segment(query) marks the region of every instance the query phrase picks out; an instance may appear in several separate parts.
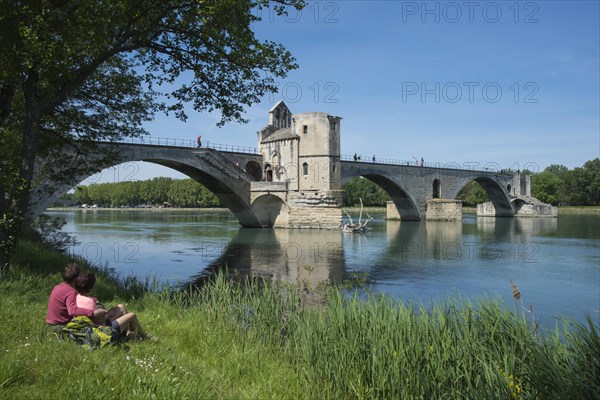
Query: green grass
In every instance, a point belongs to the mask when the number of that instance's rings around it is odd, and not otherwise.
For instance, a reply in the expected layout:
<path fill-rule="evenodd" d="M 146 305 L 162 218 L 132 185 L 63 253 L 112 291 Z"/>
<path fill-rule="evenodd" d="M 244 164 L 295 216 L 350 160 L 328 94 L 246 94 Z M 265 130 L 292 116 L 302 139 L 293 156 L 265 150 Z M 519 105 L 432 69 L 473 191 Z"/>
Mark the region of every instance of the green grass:
<path fill-rule="evenodd" d="M 559 214 L 600 214 L 600 206 L 558 206 L 557 209 Z"/>
<path fill-rule="evenodd" d="M 47 300 L 51 288 L 61 280 L 59 272 L 70 258 L 38 247 L 34 243 L 26 242 L 21 244 L 10 272 L 0 280 L 0 320 L 5 325 L 0 340 L 0 399 L 68 399 L 79 398 L 176 399 L 274 399 L 292 398 L 306 399 L 300 378 L 281 355 L 279 347 L 259 340 L 249 340 L 247 333 L 239 329 L 226 312 L 199 303 L 204 300 L 198 296 L 190 298 L 182 292 L 173 294 L 165 291 L 134 296 L 129 295 L 110 273 L 99 271 L 97 285 L 106 304 L 126 303 L 130 310 L 136 312 L 147 331 L 159 338 L 159 342 L 143 342 L 129 343 L 96 351 L 86 351 L 69 342 L 60 342 L 44 325 Z"/>
<path fill-rule="evenodd" d="M 597 325 L 591 322 L 586 326 L 571 322 L 543 335 L 533 334 L 528 323 L 499 303 L 489 299 L 473 305 L 461 298 L 425 306 L 398 302 L 386 296 L 371 294 L 364 298 L 342 294 L 342 288 L 320 287 L 327 299 L 327 306 L 305 310 L 300 307 L 303 290 L 293 286 L 266 283 L 258 279 L 245 281 L 238 277 L 217 276 L 213 282 L 199 290 L 143 291 L 139 282 L 129 282 L 127 289 L 107 271 L 99 271 L 98 285 L 105 303 L 125 302 L 137 314 L 147 331 L 161 339 L 157 342 L 129 343 L 96 351 L 86 351 L 69 342 L 59 342 L 43 325 L 48 292 L 60 279 L 59 273 L 68 259 L 27 242 L 22 244 L 10 270 L 0 281 L 0 317 L 4 328 L 0 340 L 0 399 L 94 398 L 115 397 L 131 399 L 303 399 L 530 398 L 534 399 L 600 398 L 600 342 Z"/>

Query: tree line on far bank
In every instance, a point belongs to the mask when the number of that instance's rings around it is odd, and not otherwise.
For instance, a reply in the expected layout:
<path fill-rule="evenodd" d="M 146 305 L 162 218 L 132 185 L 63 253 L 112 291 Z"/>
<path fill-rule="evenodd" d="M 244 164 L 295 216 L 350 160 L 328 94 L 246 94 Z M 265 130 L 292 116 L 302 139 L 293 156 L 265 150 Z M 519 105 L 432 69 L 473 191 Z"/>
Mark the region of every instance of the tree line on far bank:
<path fill-rule="evenodd" d="M 577 167 L 571 170 L 563 165 L 551 165 L 541 172 L 532 175 L 532 195 L 540 201 L 554 205 L 587 206 L 596 206 L 600 205 L 600 158 L 595 158 L 584 163 L 583 167 Z"/>
<path fill-rule="evenodd" d="M 216 207 L 221 206 L 219 199 L 201 184 L 191 179 L 176 179 L 160 177 L 144 181 L 93 184 L 76 188 L 73 197 L 79 204 L 94 204 L 113 207 L 147 205 L 160 205 L 167 203 L 176 207 Z M 555 205 L 590 206 L 600 205 L 600 157 L 586 162 L 583 166 L 570 170 L 562 165 L 551 165 L 539 173 L 532 173 L 532 196 L 543 202 Z M 381 187 L 367 179 L 355 178 L 343 186 L 343 206 L 354 206 L 360 204 L 360 198 L 365 206 L 384 206 L 391 198 Z M 489 201 L 487 193 L 477 182 L 472 181 L 462 189 L 457 198 L 469 206 Z"/>
<path fill-rule="evenodd" d="M 186 208 L 193 207 L 220 207 L 220 201 L 216 196 L 201 184 L 192 179 L 177 179 L 162 177 L 158 177 L 150 180 L 109 183 L 91 184 L 87 186 L 78 186 L 73 193 L 74 200 L 81 204 L 95 204 L 105 207 L 137 206 L 142 205 L 161 205 L 168 204 L 173 206 Z"/>

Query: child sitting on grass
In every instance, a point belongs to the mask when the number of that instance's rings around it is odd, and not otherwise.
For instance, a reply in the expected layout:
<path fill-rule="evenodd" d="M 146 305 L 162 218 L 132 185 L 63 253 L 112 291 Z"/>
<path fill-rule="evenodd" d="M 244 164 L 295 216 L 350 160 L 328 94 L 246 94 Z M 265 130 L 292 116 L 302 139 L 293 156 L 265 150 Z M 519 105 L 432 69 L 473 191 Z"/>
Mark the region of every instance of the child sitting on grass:
<path fill-rule="evenodd" d="M 107 311 L 106 318 L 102 320 L 94 318 L 93 321 L 96 325 L 106 325 L 111 327 L 122 336 L 127 337 L 134 334 L 142 339 L 151 339 L 152 337 L 145 333 L 134 312 L 126 312 L 124 305 L 120 304 Z M 90 273 L 84 273 L 75 278 L 74 286 L 78 293 L 76 297 L 77 307 L 93 309 L 104 308 L 102 304 L 98 302 L 96 298 L 89 296 L 96 280 L 94 274 Z"/>

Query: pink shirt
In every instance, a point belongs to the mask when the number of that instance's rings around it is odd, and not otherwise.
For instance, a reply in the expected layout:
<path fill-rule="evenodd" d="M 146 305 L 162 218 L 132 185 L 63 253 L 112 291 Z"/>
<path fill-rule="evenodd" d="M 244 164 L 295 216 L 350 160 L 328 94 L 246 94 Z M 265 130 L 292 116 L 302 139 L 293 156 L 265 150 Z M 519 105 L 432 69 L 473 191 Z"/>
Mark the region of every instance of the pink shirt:
<path fill-rule="evenodd" d="M 95 309 L 96 309 L 96 299 L 92 297 L 86 296 L 77 293 L 76 298 L 76 304 L 78 308 Z"/>
<path fill-rule="evenodd" d="M 67 324 L 73 316 L 85 316 L 92 317 L 94 312 L 94 308 L 90 309 L 77 307 L 76 301 L 77 291 L 66 282 L 62 282 L 54 287 L 49 298 L 46 319 L 46 324 Z"/>

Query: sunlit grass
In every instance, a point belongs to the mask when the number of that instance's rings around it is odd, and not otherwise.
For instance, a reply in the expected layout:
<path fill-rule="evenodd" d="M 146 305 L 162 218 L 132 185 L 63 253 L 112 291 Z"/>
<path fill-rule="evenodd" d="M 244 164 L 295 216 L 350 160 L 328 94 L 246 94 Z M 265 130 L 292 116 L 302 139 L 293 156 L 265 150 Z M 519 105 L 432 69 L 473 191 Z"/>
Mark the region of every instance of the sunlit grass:
<path fill-rule="evenodd" d="M 559 214 L 600 214 L 600 206 L 559 206 L 557 209 Z"/>
<path fill-rule="evenodd" d="M 100 397 L 198 399 L 304 399 L 524 398 L 600 398 L 600 345 L 597 324 L 590 320 L 587 326 L 568 321 L 554 331 L 536 335 L 520 314 L 493 300 L 485 300 L 471 305 L 467 299 L 450 299 L 445 302 L 426 305 L 403 303 L 384 295 L 345 295 L 336 287 L 320 287 L 327 304 L 323 308 L 302 309 L 301 290 L 296 286 L 267 283 L 260 279 L 227 278 L 222 274 L 200 289 L 156 290 L 130 296 L 109 274 L 98 279 L 110 302 L 127 302 L 130 309 L 136 311 L 148 332 L 160 338 L 159 342 L 135 342 L 96 351 L 86 351 L 69 342 L 59 342 L 43 325 L 47 296 L 51 287 L 60 280 L 58 273 L 65 260 L 59 257 L 36 272 L 35 264 L 46 257 L 33 254 L 29 257 L 23 257 L 0 282 L 0 318 L 5 327 L 0 338 L 0 398 L 20 399 L 57 398 Z M 34 259 L 25 268 L 19 263 Z M 37 251 L 34 245 L 28 244 L 28 251 Z"/>

